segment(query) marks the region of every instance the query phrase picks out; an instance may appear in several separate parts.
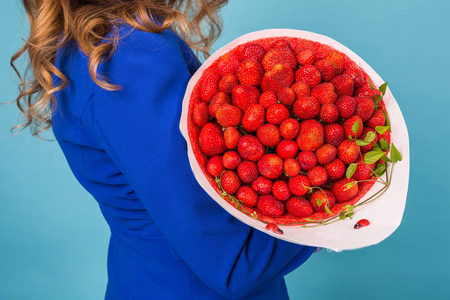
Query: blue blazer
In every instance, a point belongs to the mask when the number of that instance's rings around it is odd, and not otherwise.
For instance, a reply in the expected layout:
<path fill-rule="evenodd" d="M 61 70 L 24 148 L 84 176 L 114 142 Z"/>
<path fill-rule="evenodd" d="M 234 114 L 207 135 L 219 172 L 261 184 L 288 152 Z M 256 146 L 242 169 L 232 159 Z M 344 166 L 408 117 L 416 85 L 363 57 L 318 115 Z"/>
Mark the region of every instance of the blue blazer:
<path fill-rule="evenodd" d="M 52 114 L 52 129 L 77 180 L 98 201 L 101 211 L 110 227 L 111 235 L 108 253 L 108 282 L 105 299 L 252 299 L 265 300 L 288 299 L 284 276 L 299 266 L 309 258 L 315 248 L 298 245 L 280 240 L 253 229 L 230 215 L 205 193 L 194 177 L 188 161 L 186 143 L 179 130 L 182 101 L 187 83 L 200 64 L 188 46 L 170 29 L 158 34 L 145 32 L 123 25 L 117 30 L 123 38 L 110 59 L 100 64 L 98 70 L 113 83 L 122 86 L 121 91 L 105 91 L 93 82 L 88 71 L 88 58 L 73 42 L 58 50 L 55 64 L 69 80 L 69 86 L 56 94 L 56 107 Z M 53 75 L 55 85 L 61 81 Z"/>

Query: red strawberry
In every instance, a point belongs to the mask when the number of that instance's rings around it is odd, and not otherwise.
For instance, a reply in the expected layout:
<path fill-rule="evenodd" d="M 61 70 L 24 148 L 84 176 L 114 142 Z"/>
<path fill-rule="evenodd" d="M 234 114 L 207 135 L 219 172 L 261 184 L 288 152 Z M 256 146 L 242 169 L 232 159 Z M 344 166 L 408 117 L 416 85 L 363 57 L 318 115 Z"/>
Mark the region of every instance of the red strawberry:
<path fill-rule="evenodd" d="M 228 149 L 232 149 L 236 148 L 240 137 L 240 134 L 237 128 L 235 127 L 227 127 L 224 132 L 224 136 L 225 144 Z"/>
<path fill-rule="evenodd" d="M 263 77 L 264 76 L 264 72 L 261 66 L 257 61 L 251 60 L 246 60 L 241 63 L 237 69 L 236 74 L 237 77 L 240 83 L 240 84 L 245 85 L 255 86 L 256 87 L 260 85 Z"/>
<path fill-rule="evenodd" d="M 245 205 L 249 207 L 255 207 L 257 203 L 258 199 L 258 195 L 254 190 L 247 186 L 241 186 L 237 192 L 236 194 L 236 198 L 241 201 Z"/>
<path fill-rule="evenodd" d="M 253 190 L 255 190 L 258 194 L 263 195 L 271 193 L 272 189 L 272 181 L 269 179 L 262 176 L 260 176 L 255 180 L 253 181 L 251 186 Z"/>
<path fill-rule="evenodd" d="M 342 73 L 344 69 L 345 63 L 345 58 L 343 54 L 336 50 L 334 50 L 325 57 L 325 59 L 330 61 L 335 69 L 336 74 L 338 75 Z"/>
<path fill-rule="evenodd" d="M 229 104 L 224 104 L 217 110 L 216 115 L 216 116 L 218 123 L 224 127 L 238 126 L 241 122 L 242 118 L 242 114 L 241 110 L 237 107 Z"/>
<path fill-rule="evenodd" d="M 283 160 L 278 155 L 269 153 L 270 154 L 264 154 L 260 159 L 257 164 L 259 173 L 265 177 L 270 179 L 274 179 L 280 177 L 283 171 Z"/>
<path fill-rule="evenodd" d="M 225 53 L 220 59 L 217 66 L 217 71 L 219 75 L 223 76 L 227 74 L 234 74 L 239 65 L 239 61 L 237 57 L 230 53 Z"/>
<path fill-rule="evenodd" d="M 320 114 L 319 115 L 322 120 L 327 123 L 333 123 L 338 119 L 339 115 L 339 109 L 334 104 L 330 103 L 323 104 L 320 110 Z"/>
<path fill-rule="evenodd" d="M 336 101 L 336 105 L 339 110 L 341 118 L 345 119 L 349 118 L 354 115 L 356 108 L 356 100 L 353 98 L 349 96 L 342 96 Z"/>
<path fill-rule="evenodd" d="M 283 87 L 289 87 L 293 84 L 294 80 L 294 74 L 293 70 L 290 66 L 281 64 L 277 64 L 270 70 L 265 73 L 262 79 L 261 85 L 261 89 L 265 92 L 266 91 L 272 91 L 276 92 L 280 91 Z"/>
<path fill-rule="evenodd" d="M 319 164 L 324 165 L 331 163 L 336 157 L 337 153 L 337 149 L 332 145 L 328 144 L 326 144 L 317 149 L 315 153 Z"/>
<path fill-rule="evenodd" d="M 298 175 L 289 179 L 289 188 L 292 194 L 299 196 L 301 196 L 307 193 L 310 186 L 310 183 L 307 177 L 303 175 Z"/>
<path fill-rule="evenodd" d="M 387 130 L 385 133 L 381 134 L 377 134 L 376 142 L 378 143 L 383 139 L 385 139 L 390 146 L 391 142 L 391 136 L 389 131 Z"/>
<path fill-rule="evenodd" d="M 289 66 L 293 69 L 297 67 L 297 61 L 295 55 L 291 49 L 287 48 L 277 48 L 269 50 L 262 59 L 262 65 L 265 72 L 271 71 L 273 67 L 278 64 L 285 64 Z"/>
<path fill-rule="evenodd" d="M 275 146 L 280 142 L 281 138 L 281 136 L 280 131 L 278 127 L 272 124 L 264 124 L 257 129 L 257 136 L 260 141 L 264 146 L 268 146 L 271 147 Z"/>
<path fill-rule="evenodd" d="M 278 103 L 277 102 L 277 97 L 275 92 L 271 91 L 267 91 L 262 93 L 259 98 L 259 104 L 263 106 L 266 110 L 267 109 L 274 104 Z"/>
<path fill-rule="evenodd" d="M 334 86 L 335 90 L 339 97 L 344 95 L 348 96 L 352 96 L 354 91 L 354 84 L 353 80 L 351 76 L 347 74 L 343 74 L 335 77 L 330 81 Z"/>
<path fill-rule="evenodd" d="M 239 84 L 238 78 L 233 74 L 225 74 L 221 79 L 219 83 L 219 90 L 228 94 L 231 94 L 233 89 Z"/>
<path fill-rule="evenodd" d="M 337 147 L 338 154 L 337 154 L 339 159 L 342 160 L 345 164 L 349 164 L 354 162 L 358 159 L 359 155 L 359 146 L 355 143 L 357 142 L 346 139 Z"/>
<path fill-rule="evenodd" d="M 296 217 L 301 217 L 299 218 L 307 217 L 313 214 L 315 212 L 314 211 L 309 201 L 302 197 L 292 196 L 286 203 L 286 210 L 291 214 Z"/>
<path fill-rule="evenodd" d="M 354 82 L 354 87 L 357 88 L 361 87 L 365 85 L 365 79 L 363 74 L 361 70 L 355 62 L 348 60 L 345 63 L 345 68 L 343 74 L 347 74 L 351 76 Z"/>
<path fill-rule="evenodd" d="M 355 172 L 352 177 L 357 180 L 359 181 L 362 180 L 367 180 L 371 178 L 375 167 L 376 163 L 375 163 L 368 165 L 365 162 L 363 158 L 363 160 L 359 159 L 357 162 L 357 167 Z M 366 153 L 362 156 L 365 157 Z"/>
<path fill-rule="evenodd" d="M 307 171 L 313 168 L 317 163 L 317 158 L 314 152 L 308 151 L 304 151 L 300 152 L 297 158 L 298 161 L 300 165 L 301 169 Z"/>
<path fill-rule="evenodd" d="M 385 116 L 382 110 L 380 109 L 378 109 L 374 111 L 372 115 L 367 121 L 366 125 L 371 128 L 375 129 L 375 127 L 380 126 L 384 126 L 386 122 Z"/>
<path fill-rule="evenodd" d="M 294 90 L 289 87 L 285 87 L 278 91 L 277 95 L 278 101 L 282 104 L 286 106 L 290 106 L 295 102 L 296 98 L 296 94 Z"/>
<path fill-rule="evenodd" d="M 307 96 L 309 97 L 301 97 L 296 100 L 293 106 L 293 109 L 294 115 L 302 119 L 310 119 L 314 118 L 319 115 L 320 111 L 320 104 L 317 98 L 312 96 Z"/>
<path fill-rule="evenodd" d="M 337 158 L 330 163 L 324 166 L 327 172 L 329 180 L 335 180 L 340 178 L 344 176 L 346 170 L 345 165 L 340 159 Z"/>
<path fill-rule="evenodd" d="M 332 186 L 331 191 L 335 196 L 337 201 L 340 202 L 344 202 L 349 200 L 353 198 L 358 194 L 359 190 L 358 185 L 355 180 L 356 179 L 351 178 L 349 179 L 345 177 L 336 181 Z"/>
<path fill-rule="evenodd" d="M 219 92 L 215 94 L 209 104 L 209 114 L 214 118 L 216 118 L 216 113 L 217 111 L 222 105 L 227 104 L 231 104 L 231 99 L 229 95 L 224 92 Z"/>
<path fill-rule="evenodd" d="M 299 39 L 298 41 L 298 45 L 296 46 L 295 51 L 298 52 L 302 50 L 307 49 L 313 50 L 315 49 L 314 42 L 310 41 L 312 40 L 303 39 Z"/>
<path fill-rule="evenodd" d="M 356 115 L 355 115 L 350 118 L 344 121 L 343 126 L 346 139 L 350 136 L 354 139 L 359 138 L 361 135 L 363 131 L 363 123 L 360 117 Z M 356 133 L 353 132 L 353 126 L 357 127 Z M 355 123 L 359 123 L 356 126 Z"/>
<path fill-rule="evenodd" d="M 301 81 L 307 83 L 312 88 L 319 84 L 321 81 L 321 74 L 319 70 L 313 65 L 305 65 L 298 69 L 295 73 L 295 82 Z"/>
<path fill-rule="evenodd" d="M 194 108 L 193 115 L 194 122 L 197 126 L 201 127 L 205 125 L 209 120 L 210 117 L 208 109 L 208 105 L 204 102 L 200 102 L 196 104 Z"/>
<path fill-rule="evenodd" d="M 260 62 L 266 53 L 266 52 L 265 48 L 261 45 L 256 43 L 247 43 L 243 48 L 241 55 L 243 60 L 252 59 Z"/>
<path fill-rule="evenodd" d="M 285 201 L 289 199 L 291 195 L 288 185 L 286 182 L 286 181 L 279 180 L 279 181 L 274 182 L 272 188 L 272 192 L 276 199 L 281 201 Z"/>
<path fill-rule="evenodd" d="M 257 130 L 260 126 L 264 124 L 265 119 L 265 115 L 264 108 L 259 104 L 251 104 L 245 112 L 243 117 L 242 120 L 242 127 L 246 130 L 250 132 L 253 132 Z"/>
<path fill-rule="evenodd" d="M 287 48 L 291 50 L 292 50 L 292 48 L 289 41 L 285 39 L 278 39 L 278 40 L 272 43 L 269 48 L 271 49 L 282 48 Z"/>
<path fill-rule="evenodd" d="M 215 177 L 219 177 L 224 170 L 225 172 L 225 168 L 222 163 L 222 155 L 217 155 L 212 157 L 208 160 L 208 161 L 206 165 L 207 170 L 209 174 Z"/>
<path fill-rule="evenodd" d="M 257 104 L 259 99 L 260 93 L 258 89 L 252 86 L 241 85 L 237 85 L 232 91 L 232 104 L 236 106 L 241 109 L 244 113 L 249 106 L 253 104 Z"/>
<path fill-rule="evenodd" d="M 369 97 L 360 97 L 356 98 L 356 102 L 357 102 L 355 114 L 361 117 L 362 121 L 364 122 L 368 120 L 372 115 L 374 111 L 374 104 L 373 100 Z"/>
<path fill-rule="evenodd" d="M 300 130 L 300 124 L 296 119 L 292 118 L 289 118 L 285 120 L 280 124 L 280 132 L 282 137 L 286 139 L 294 139 L 297 137 Z"/>
<path fill-rule="evenodd" d="M 307 177 L 310 182 L 311 186 L 320 186 L 326 182 L 328 178 L 327 172 L 325 168 L 320 166 L 315 166 L 315 167 L 308 171 L 307 173 Z"/>
<path fill-rule="evenodd" d="M 294 90 L 295 94 L 296 92 L 296 97 L 299 98 L 305 96 L 310 96 L 310 88 L 309 84 L 306 83 L 301 81 L 299 81 L 295 83 L 290 87 Z"/>
<path fill-rule="evenodd" d="M 257 138 L 257 137 L 250 135 L 245 135 L 240 138 L 238 144 L 238 152 L 243 159 L 249 160 L 255 162 L 256 162 L 263 156 L 264 152 L 264 148 L 263 146 Z"/>
<path fill-rule="evenodd" d="M 266 114 L 266 118 L 267 122 L 275 125 L 279 125 L 285 120 L 289 118 L 289 111 L 284 105 L 280 104 L 274 104 L 268 108 Z"/>
<path fill-rule="evenodd" d="M 325 212 L 325 205 L 330 209 L 331 209 L 335 206 L 336 200 L 334 195 L 328 190 L 320 190 L 315 192 L 311 195 L 310 202 L 315 212 Z"/>
<path fill-rule="evenodd" d="M 258 211 L 262 214 L 271 217 L 279 217 L 283 215 L 285 209 L 283 203 L 278 200 L 272 195 L 261 195 L 258 200 L 257 207 Z"/>
<path fill-rule="evenodd" d="M 329 60 L 322 59 L 315 62 L 314 65 L 319 71 L 321 74 L 321 79 L 323 82 L 327 82 L 331 80 L 336 75 L 335 70 L 332 64 Z"/>
<path fill-rule="evenodd" d="M 303 66 L 304 65 L 312 65 L 315 61 L 315 52 L 309 49 L 305 49 L 298 52 L 297 52 L 296 56 L 298 64 Z"/>
<path fill-rule="evenodd" d="M 370 87 L 368 86 L 364 86 L 355 90 L 353 97 L 364 97 L 366 96 L 372 98 L 376 96 L 374 95 L 381 95 L 381 92 L 378 90 L 374 90 Z"/>
<path fill-rule="evenodd" d="M 257 179 L 259 175 L 256 163 L 255 163 L 251 161 L 242 161 L 237 168 L 237 173 L 239 177 L 242 181 L 243 182 L 247 184 L 251 183 Z"/>
<path fill-rule="evenodd" d="M 333 51 L 333 48 L 325 44 L 317 43 L 319 42 L 314 42 L 315 45 L 314 49 L 315 47 L 316 58 L 319 60 L 324 58 L 330 53 Z"/>
<path fill-rule="evenodd" d="M 331 83 L 327 82 L 323 82 L 315 87 L 311 90 L 311 96 L 313 96 L 317 98 L 321 105 L 328 103 L 335 103 L 338 97 L 338 96 L 335 92 L 334 85 Z"/>
<path fill-rule="evenodd" d="M 221 176 L 221 183 L 223 190 L 227 193 L 232 195 L 236 193 L 237 192 L 241 185 L 241 184 L 240 180 L 238 176 L 235 172 L 230 170 L 226 170 Z"/>
<path fill-rule="evenodd" d="M 311 119 L 301 122 L 300 132 L 296 140 L 299 146 L 302 151 L 314 151 L 324 144 L 324 129 L 322 125 L 318 121 Z"/>
<path fill-rule="evenodd" d="M 228 151 L 224 153 L 222 157 L 222 162 L 223 166 L 227 169 L 232 169 L 230 170 L 236 169 L 241 162 L 241 158 L 239 154 L 235 151 Z"/>
<path fill-rule="evenodd" d="M 285 173 L 289 176 L 292 177 L 298 175 L 301 169 L 300 168 L 300 164 L 293 158 L 289 158 L 284 161 L 284 165 L 283 165 Z"/>
<path fill-rule="evenodd" d="M 338 124 L 329 124 L 324 127 L 325 141 L 326 144 L 330 144 L 336 147 L 343 141 L 344 137 L 344 130 L 342 126 Z"/>
<path fill-rule="evenodd" d="M 368 145 L 364 146 L 360 146 L 360 149 L 362 153 L 365 153 L 372 150 L 375 140 Z M 373 128 L 364 127 L 363 130 L 363 132 L 360 138 L 364 140 L 365 140 L 366 136 L 368 133 L 369 132 L 373 132 L 375 135 L 376 133 Z"/>
<path fill-rule="evenodd" d="M 223 153 L 226 149 L 226 148 L 223 136 L 223 132 L 219 124 L 213 123 L 206 123 L 202 128 L 199 137 L 199 145 L 202 152 L 204 154 L 207 156 L 214 156 Z"/>
<path fill-rule="evenodd" d="M 212 73 L 204 80 L 200 88 L 200 96 L 203 101 L 207 103 L 209 103 L 214 95 L 218 92 L 219 92 L 219 83 L 221 79 L 221 76 L 215 73 Z"/>
<path fill-rule="evenodd" d="M 285 139 L 278 143 L 278 144 L 276 148 L 276 153 L 283 159 L 293 158 L 297 155 L 298 151 L 298 146 L 296 142 L 292 140 Z"/>

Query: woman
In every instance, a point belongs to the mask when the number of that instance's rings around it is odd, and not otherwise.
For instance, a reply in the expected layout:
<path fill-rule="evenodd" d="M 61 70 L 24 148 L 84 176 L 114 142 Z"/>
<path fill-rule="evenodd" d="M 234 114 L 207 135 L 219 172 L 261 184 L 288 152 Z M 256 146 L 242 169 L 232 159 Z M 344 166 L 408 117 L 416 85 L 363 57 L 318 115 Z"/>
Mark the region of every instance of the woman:
<path fill-rule="evenodd" d="M 221 27 L 218 11 L 228 1 L 222 0 L 172 1 L 138 0 L 23 0 L 31 25 L 30 37 L 21 50 L 12 57 L 12 63 L 26 51 L 29 55 L 32 80 L 27 84 L 21 76 L 21 92 L 16 101 L 25 118 L 25 123 L 16 127 L 24 129 L 29 126 L 34 136 L 51 127 L 76 178 L 98 202 L 111 231 L 108 259 L 108 283 L 105 299 L 289 299 L 283 276 L 302 264 L 313 252 L 314 248 L 284 242 L 253 229 L 235 219 L 213 201 L 196 182 L 189 165 L 185 142 L 178 128 L 182 101 L 188 80 L 200 65 L 191 48 L 207 54 L 213 41 L 218 37 Z"/>

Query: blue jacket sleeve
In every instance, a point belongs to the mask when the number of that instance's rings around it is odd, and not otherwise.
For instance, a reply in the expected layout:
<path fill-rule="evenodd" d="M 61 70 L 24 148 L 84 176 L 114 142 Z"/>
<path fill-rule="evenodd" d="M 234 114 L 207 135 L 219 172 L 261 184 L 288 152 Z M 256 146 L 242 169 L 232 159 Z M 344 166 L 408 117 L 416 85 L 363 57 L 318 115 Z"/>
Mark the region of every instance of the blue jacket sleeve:
<path fill-rule="evenodd" d="M 97 88 L 93 100 L 95 130 L 104 148 L 121 170 L 171 246 L 204 283 L 220 294 L 228 298 L 243 297 L 256 291 L 273 278 L 285 275 L 300 265 L 311 255 L 313 248 L 281 241 L 251 228 L 230 215 L 208 196 L 196 181 L 191 171 L 187 156 L 186 143 L 179 130 L 182 100 L 190 75 L 179 49 L 169 34 L 151 34 L 137 31 L 125 38 L 111 59 L 101 65 L 99 70 L 115 83 L 122 86 L 122 90 L 113 92 Z"/>

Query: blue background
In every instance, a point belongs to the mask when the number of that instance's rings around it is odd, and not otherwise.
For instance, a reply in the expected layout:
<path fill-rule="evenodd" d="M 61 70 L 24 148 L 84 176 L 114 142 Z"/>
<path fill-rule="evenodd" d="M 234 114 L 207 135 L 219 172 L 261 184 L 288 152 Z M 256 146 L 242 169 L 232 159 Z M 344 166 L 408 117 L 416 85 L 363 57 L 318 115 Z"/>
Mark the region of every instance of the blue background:
<path fill-rule="evenodd" d="M 214 49 L 219 48 L 239 36 L 252 31 L 271 28 L 287 28 L 307 30 L 329 36 L 350 48 L 372 66 L 383 79 L 389 82 L 389 86 L 401 108 L 409 130 L 411 153 L 411 170 L 407 204 L 401 226 L 394 234 L 380 244 L 359 250 L 336 253 L 321 251 L 287 277 L 291 299 L 450 299 L 450 242 L 448 233 L 450 204 L 447 182 L 449 164 L 446 158 L 450 128 L 448 114 L 450 107 L 448 87 L 450 65 L 449 58 L 450 37 L 447 31 L 450 27 L 450 6 L 448 1 L 351 1 L 241 0 L 232 2 L 223 10 L 224 30 Z M 19 113 L 14 104 L 0 107 L 0 299 L 103 299 L 106 282 L 106 256 L 109 231 L 95 201 L 78 183 L 72 174 L 56 142 L 47 142 L 31 137 L 28 129 L 13 138 L 8 129 L 19 122 Z M 16 98 L 18 81 L 9 64 L 10 57 L 21 46 L 22 38 L 27 38 L 28 19 L 21 9 L 20 1 L 1 0 L 0 21 L 0 102 L 7 102 Z M 44 137 L 52 138 L 50 133 Z"/>

